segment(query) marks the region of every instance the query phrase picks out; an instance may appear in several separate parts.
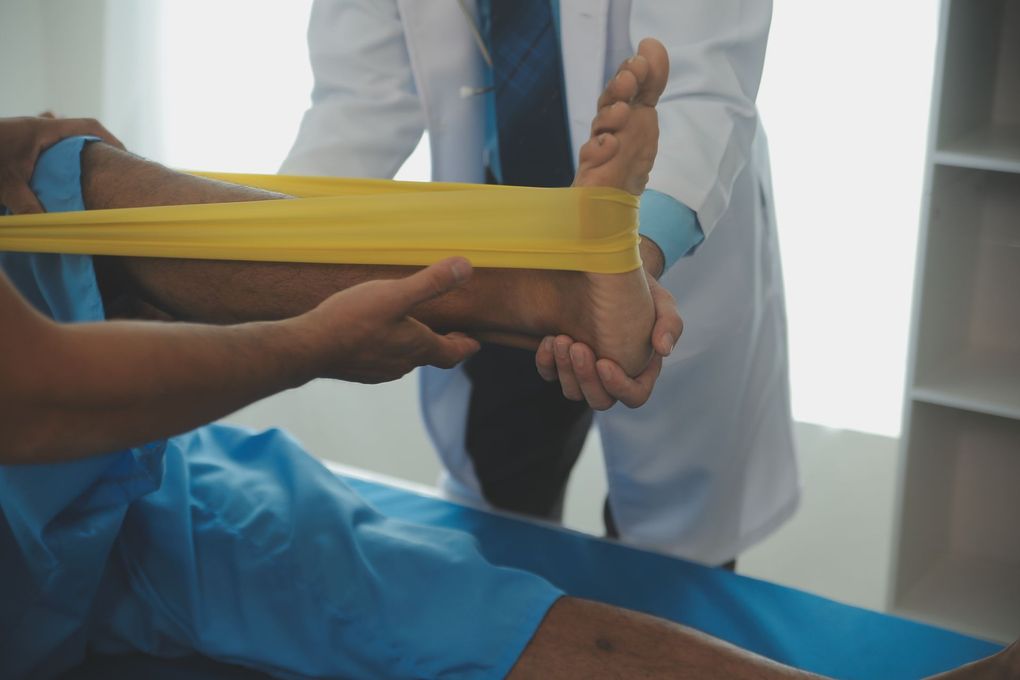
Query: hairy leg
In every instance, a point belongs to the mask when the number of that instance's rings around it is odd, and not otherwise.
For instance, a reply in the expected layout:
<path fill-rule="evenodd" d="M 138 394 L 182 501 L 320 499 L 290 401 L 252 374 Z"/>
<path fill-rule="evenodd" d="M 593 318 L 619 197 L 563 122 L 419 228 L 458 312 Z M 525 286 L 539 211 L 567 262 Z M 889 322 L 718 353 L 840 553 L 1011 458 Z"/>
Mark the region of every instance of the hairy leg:
<path fill-rule="evenodd" d="M 173 319 L 215 323 L 229 323 L 290 317 L 313 308 L 332 293 L 370 280 L 405 277 L 420 267 L 361 265 L 333 265 L 124 257 L 96 258 L 102 285 L 111 308 L 130 311 L 153 308 Z M 557 286 L 567 272 L 542 272 L 539 277 L 531 270 L 479 269 L 469 287 L 416 309 L 417 318 L 434 328 L 475 332 L 494 331 L 539 336 L 559 316 Z M 87 209 L 96 209 L 285 199 L 289 196 L 183 174 L 103 144 L 88 144 L 82 155 L 82 186 Z"/>
<path fill-rule="evenodd" d="M 561 680 L 611 678 L 669 678 L 673 680 L 716 678 L 759 680 L 767 678 L 815 678 L 819 676 L 789 668 L 686 627 L 643 614 L 595 602 L 566 597 L 558 601 L 549 611 L 540 627 L 508 676 L 508 680 L 555 677 Z"/>

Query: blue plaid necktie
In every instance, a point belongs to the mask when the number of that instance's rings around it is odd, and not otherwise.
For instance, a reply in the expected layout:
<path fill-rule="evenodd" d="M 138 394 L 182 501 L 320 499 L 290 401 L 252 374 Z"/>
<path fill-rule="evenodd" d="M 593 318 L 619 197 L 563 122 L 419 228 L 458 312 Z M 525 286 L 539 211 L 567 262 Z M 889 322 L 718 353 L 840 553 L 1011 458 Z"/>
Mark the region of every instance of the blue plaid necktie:
<path fill-rule="evenodd" d="M 558 33 L 549 0 L 479 0 L 480 14 L 492 61 L 492 93 L 489 100 L 494 107 L 496 134 L 498 145 L 498 167 L 490 168 L 503 184 L 544 187 L 560 187 L 572 184 L 574 172 L 563 90 L 563 75 Z"/>

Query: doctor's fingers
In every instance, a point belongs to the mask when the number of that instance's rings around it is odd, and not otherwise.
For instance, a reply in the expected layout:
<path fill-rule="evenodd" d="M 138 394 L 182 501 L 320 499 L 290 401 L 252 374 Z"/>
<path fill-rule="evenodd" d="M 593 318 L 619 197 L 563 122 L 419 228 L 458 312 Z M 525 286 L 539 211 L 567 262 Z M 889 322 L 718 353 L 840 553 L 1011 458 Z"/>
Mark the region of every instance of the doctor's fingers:
<path fill-rule="evenodd" d="M 656 314 L 656 318 L 652 331 L 652 343 L 656 353 L 662 356 L 669 356 L 683 332 L 684 324 L 677 308 L 675 299 L 670 292 L 649 275 L 648 282 Z"/>
<path fill-rule="evenodd" d="M 541 342 L 535 356 L 536 368 L 541 378 L 547 382 L 553 382 L 558 379 L 557 366 L 554 351 L 554 337 L 550 336 L 544 338 Z"/>
<path fill-rule="evenodd" d="M 584 394 L 581 389 L 574 374 L 570 353 L 571 346 L 575 344 L 572 338 L 561 334 L 553 340 L 553 347 L 558 377 L 564 397 L 573 401 L 580 401 L 584 399 Z"/>
<path fill-rule="evenodd" d="M 650 363 L 642 373 L 635 378 L 630 378 L 619 365 L 609 359 L 599 359 L 596 363 L 596 369 L 601 380 L 601 384 L 609 395 L 623 403 L 630 408 L 637 408 L 645 404 L 653 392 L 655 383 L 661 371 L 662 363 L 662 355 L 655 354 Z"/>
<path fill-rule="evenodd" d="M 591 348 L 581 342 L 575 342 L 570 349 L 570 356 L 573 374 L 584 396 L 585 400 L 592 409 L 599 411 L 607 410 L 616 404 L 617 400 L 606 390 L 597 372 L 595 355 Z"/>

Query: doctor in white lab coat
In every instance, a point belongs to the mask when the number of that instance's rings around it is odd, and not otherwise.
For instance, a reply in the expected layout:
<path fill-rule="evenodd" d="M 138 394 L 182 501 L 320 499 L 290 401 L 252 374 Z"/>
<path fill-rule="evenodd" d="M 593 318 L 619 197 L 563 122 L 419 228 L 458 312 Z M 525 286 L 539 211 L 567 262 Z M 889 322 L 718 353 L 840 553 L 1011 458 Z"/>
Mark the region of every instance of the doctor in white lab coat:
<path fill-rule="evenodd" d="M 771 16 L 771 0 L 558 0 L 568 126 L 575 154 L 588 136 L 598 94 L 643 36 L 658 37 L 670 52 L 670 81 L 659 105 L 660 147 L 648 187 L 693 210 L 704 240 L 668 268 L 659 281 L 674 294 L 685 323 L 684 335 L 665 363 L 650 401 L 634 411 L 620 405 L 595 415 L 604 447 L 612 515 L 623 541 L 711 564 L 724 564 L 775 529 L 793 513 L 800 497 L 790 419 L 784 299 L 765 140 L 755 105 Z M 282 171 L 289 173 L 392 177 L 428 129 L 434 180 L 484 182 L 485 100 L 471 94 L 485 83 L 484 61 L 472 30 L 474 3 L 451 0 L 316 0 L 309 29 L 310 54 L 315 77 L 313 101 Z M 427 369 L 421 375 L 423 410 L 427 428 L 447 469 L 441 486 L 453 497 L 481 501 L 481 489 L 464 441 L 471 382 L 462 368 L 446 371 Z"/>

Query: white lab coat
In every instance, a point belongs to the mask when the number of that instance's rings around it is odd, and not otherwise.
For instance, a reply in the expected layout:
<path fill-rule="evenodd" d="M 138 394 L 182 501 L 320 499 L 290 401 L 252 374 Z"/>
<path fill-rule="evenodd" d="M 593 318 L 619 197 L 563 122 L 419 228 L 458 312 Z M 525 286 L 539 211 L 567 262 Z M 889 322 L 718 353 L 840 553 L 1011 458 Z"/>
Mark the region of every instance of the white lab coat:
<path fill-rule="evenodd" d="M 799 491 L 790 422 L 784 302 L 765 139 L 754 107 L 771 16 L 770 0 L 560 0 L 562 45 L 571 138 L 575 152 L 587 138 L 599 91 L 643 36 L 655 36 L 667 46 L 671 63 L 670 81 L 659 107 L 661 146 L 648 187 L 673 196 L 696 211 L 707 238 L 694 255 L 681 260 L 661 280 L 676 297 L 685 322 L 684 336 L 665 364 L 651 401 L 633 412 L 620 405 L 596 416 L 604 447 L 611 505 L 621 534 L 629 542 L 708 563 L 726 562 L 780 525 L 796 509 Z M 391 177 L 415 147 L 424 129 L 429 130 L 435 181 L 483 182 L 484 98 L 462 95 L 462 89 L 483 85 L 483 61 L 457 0 L 316 0 L 308 35 L 315 82 L 312 102 L 282 172 Z M 422 374 L 422 408 L 427 427 L 447 469 L 441 486 L 452 496 L 479 501 L 479 487 L 463 443 L 470 383 L 462 370 L 426 370 Z"/>

